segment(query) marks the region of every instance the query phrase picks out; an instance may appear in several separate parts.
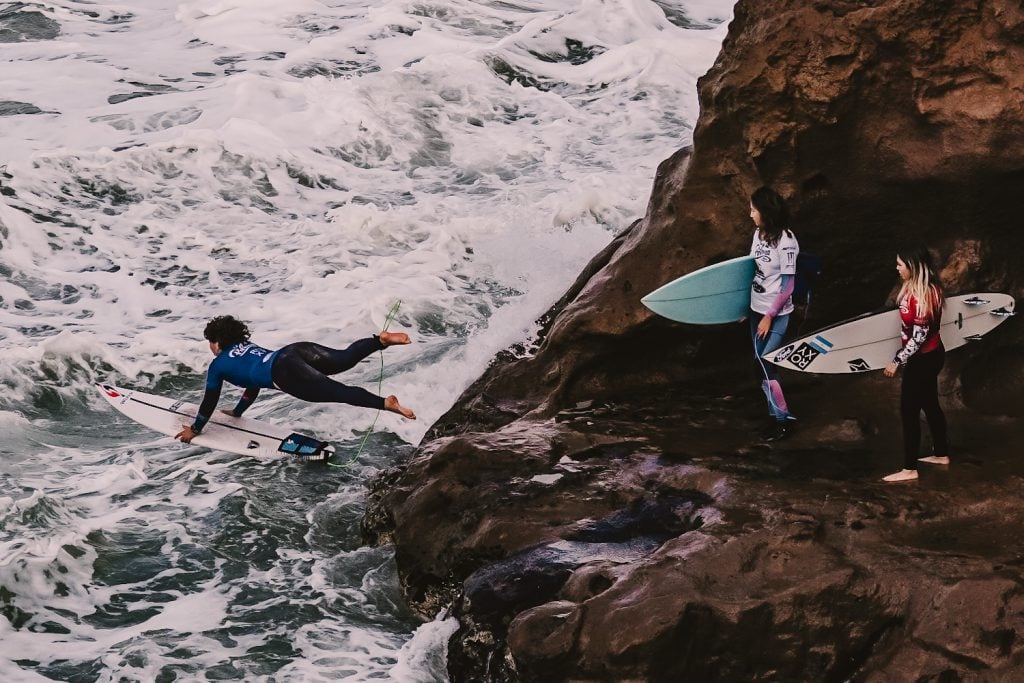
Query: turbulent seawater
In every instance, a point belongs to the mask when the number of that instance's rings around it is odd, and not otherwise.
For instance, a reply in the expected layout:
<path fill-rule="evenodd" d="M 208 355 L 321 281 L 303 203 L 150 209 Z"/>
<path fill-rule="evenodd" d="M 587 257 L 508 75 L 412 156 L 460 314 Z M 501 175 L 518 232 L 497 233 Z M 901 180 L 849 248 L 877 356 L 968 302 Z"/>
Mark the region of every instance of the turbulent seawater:
<path fill-rule="evenodd" d="M 349 680 L 444 681 L 445 643 L 456 624 L 442 615 L 424 624 L 402 604 L 391 549 L 360 547 L 365 479 L 403 457 L 499 349 L 534 335 L 533 322 L 565 289 L 589 258 L 644 211 L 657 163 L 689 141 L 697 111 L 695 81 L 713 62 L 732 11 L 729 0 L 333 0 L 240 0 L 112 3 L 67 0 L 0 4 L 0 427 L 0 681 Z M 180 444 L 128 421 L 108 407 L 91 383 L 105 381 L 196 401 L 209 359 L 201 328 L 212 315 L 231 313 L 251 323 L 256 343 L 273 348 L 302 338 L 340 347 L 378 330 L 394 300 L 402 303 L 392 329 L 408 331 L 416 343 L 386 352 L 382 388 L 419 413 L 418 422 L 382 415 L 364 452 L 350 468 L 243 458 Z M 349 406 L 304 404 L 276 392 L 266 392 L 248 414 L 318 434 L 352 457 L 375 415 Z M 373 356 L 344 377 L 376 391 L 381 363 Z"/>

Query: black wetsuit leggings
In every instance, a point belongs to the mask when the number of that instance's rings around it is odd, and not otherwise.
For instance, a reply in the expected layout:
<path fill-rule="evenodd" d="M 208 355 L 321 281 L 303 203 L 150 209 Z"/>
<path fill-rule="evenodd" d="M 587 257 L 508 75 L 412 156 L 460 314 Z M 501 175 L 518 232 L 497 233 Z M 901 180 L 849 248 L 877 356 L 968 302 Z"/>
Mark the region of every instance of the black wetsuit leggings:
<path fill-rule="evenodd" d="M 947 425 L 945 417 L 938 400 L 938 376 L 944 364 L 945 349 L 941 346 L 935 350 L 924 354 L 918 353 L 911 356 L 906 365 L 903 373 L 900 405 L 903 430 L 905 468 L 916 470 L 921 438 L 920 413 L 924 411 L 932 438 L 934 456 L 948 456 Z"/>
<path fill-rule="evenodd" d="M 298 342 L 283 347 L 278 352 L 271 371 L 274 384 L 281 390 L 299 399 L 311 402 L 323 402 L 344 403 L 362 407 L 383 409 L 385 399 L 361 388 L 348 386 L 326 376 L 342 372 L 349 369 L 371 354 L 383 348 L 377 336 L 356 341 L 344 350 L 334 349 L 310 342 Z"/>

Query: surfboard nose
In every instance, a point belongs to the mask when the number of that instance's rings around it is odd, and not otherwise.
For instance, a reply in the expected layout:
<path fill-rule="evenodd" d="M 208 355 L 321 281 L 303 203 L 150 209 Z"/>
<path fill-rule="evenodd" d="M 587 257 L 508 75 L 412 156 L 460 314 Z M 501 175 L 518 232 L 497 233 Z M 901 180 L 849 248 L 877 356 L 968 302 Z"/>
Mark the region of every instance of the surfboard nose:
<path fill-rule="evenodd" d="M 676 279 L 658 288 L 641 298 L 641 303 L 653 312 L 668 319 L 689 324 L 724 324 L 738 321 L 748 314 L 750 299 L 750 292 L 755 266 L 753 256 L 743 256 L 705 267 Z"/>

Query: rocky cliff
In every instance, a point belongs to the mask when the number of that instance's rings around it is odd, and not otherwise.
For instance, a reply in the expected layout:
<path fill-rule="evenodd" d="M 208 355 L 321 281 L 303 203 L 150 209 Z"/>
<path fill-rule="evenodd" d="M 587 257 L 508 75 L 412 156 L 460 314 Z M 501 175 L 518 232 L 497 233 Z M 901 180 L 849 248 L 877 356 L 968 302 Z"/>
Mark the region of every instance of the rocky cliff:
<path fill-rule="evenodd" d="M 955 450 L 950 469 L 928 469 L 917 484 L 884 487 L 877 478 L 898 467 L 897 383 L 879 376 L 784 377 L 801 428 L 794 438 L 770 449 L 753 438 L 763 417 L 754 367 L 741 329 L 685 327 L 652 317 L 638 297 L 682 273 L 746 251 L 751 233 L 747 197 L 756 186 L 769 183 L 791 199 L 801 246 L 824 257 L 825 271 L 811 310 L 799 313 L 806 330 L 884 305 L 894 288 L 894 250 L 909 242 L 927 242 L 941 259 L 948 292 L 1005 291 L 1021 299 L 1024 193 L 1024 12 L 1019 2 L 928 0 L 740 0 L 719 58 L 699 84 L 701 111 L 692 148 L 678 151 L 659 167 L 647 213 L 593 261 L 546 318 L 537 347 L 500 357 L 433 428 L 407 465 L 374 481 L 365 531 L 369 542 L 393 542 L 407 596 L 427 614 L 449 605 L 464 625 L 453 640 L 449 666 L 454 680 L 1005 680 L 1024 676 L 1024 555 L 1021 442 L 1024 432 L 1024 326 L 1012 319 L 975 347 L 952 353 L 941 383 Z"/>

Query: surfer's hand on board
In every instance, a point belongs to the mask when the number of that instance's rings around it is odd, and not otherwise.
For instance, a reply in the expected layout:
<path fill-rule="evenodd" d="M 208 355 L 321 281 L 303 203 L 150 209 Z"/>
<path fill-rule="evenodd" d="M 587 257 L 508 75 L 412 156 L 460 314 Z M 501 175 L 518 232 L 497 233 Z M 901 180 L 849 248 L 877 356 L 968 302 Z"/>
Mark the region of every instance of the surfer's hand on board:
<path fill-rule="evenodd" d="M 884 375 L 887 377 L 893 377 L 896 373 L 899 365 L 895 362 L 891 362 L 884 368 Z"/>
<path fill-rule="evenodd" d="M 177 434 L 173 437 L 185 443 L 190 443 L 193 438 L 197 435 L 191 428 L 190 426 L 184 426 L 182 430 Z"/>

